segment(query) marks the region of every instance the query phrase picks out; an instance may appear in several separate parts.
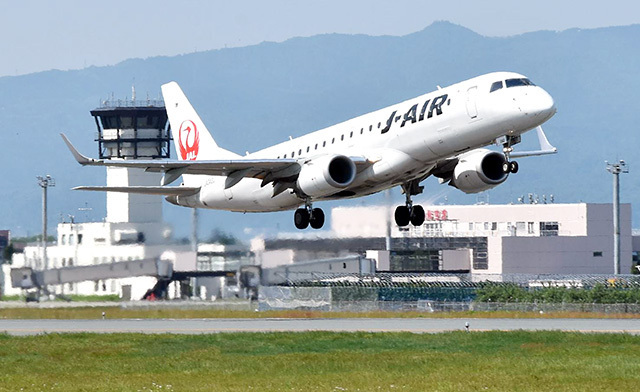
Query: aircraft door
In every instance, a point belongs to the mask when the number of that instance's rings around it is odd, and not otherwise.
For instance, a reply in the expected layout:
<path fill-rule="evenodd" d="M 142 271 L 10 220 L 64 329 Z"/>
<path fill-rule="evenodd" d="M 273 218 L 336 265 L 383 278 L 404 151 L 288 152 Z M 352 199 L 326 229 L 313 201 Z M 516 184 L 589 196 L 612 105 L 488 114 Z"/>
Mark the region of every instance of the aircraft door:
<path fill-rule="evenodd" d="M 478 90 L 476 85 L 472 87 L 467 90 L 466 103 L 466 109 L 469 116 L 472 120 L 478 119 L 477 100 L 477 94 Z"/>

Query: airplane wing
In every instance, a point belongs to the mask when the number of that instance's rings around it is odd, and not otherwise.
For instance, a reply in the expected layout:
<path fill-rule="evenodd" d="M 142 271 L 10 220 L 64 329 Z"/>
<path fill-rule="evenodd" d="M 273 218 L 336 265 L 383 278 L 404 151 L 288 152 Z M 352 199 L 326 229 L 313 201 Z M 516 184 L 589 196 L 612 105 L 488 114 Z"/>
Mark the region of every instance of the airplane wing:
<path fill-rule="evenodd" d="M 175 196 L 188 196 L 197 193 L 200 189 L 200 187 L 187 187 L 183 186 L 175 187 L 170 187 L 138 186 L 120 187 L 98 186 L 80 186 L 72 188 L 73 190 L 94 191 L 119 192 L 154 195 Z"/>
<path fill-rule="evenodd" d="M 145 160 L 106 160 L 89 158 L 82 154 L 76 149 L 65 135 L 61 133 L 62 138 L 78 163 L 84 166 L 103 166 L 137 168 L 143 169 L 148 172 L 160 172 L 165 174 L 160 185 L 168 185 L 184 174 L 189 174 L 219 176 L 226 176 L 225 187 L 230 188 L 246 177 L 262 179 L 262 186 L 278 181 L 285 182 L 290 182 L 297 177 L 304 162 L 293 159 L 245 159 L 193 161 Z M 355 164 L 359 172 L 371 164 L 365 157 L 350 157 Z M 126 187 L 132 191 L 109 189 L 103 187 L 79 187 L 73 189 L 127 192 L 134 192 L 141 193 L 142 189 L 138 192 L 131 187 Z M 159 192 L 157 194 L 167 194 L 160 191 L 161 187 L 155 190 L 145 186 L 148 192 Z"/>

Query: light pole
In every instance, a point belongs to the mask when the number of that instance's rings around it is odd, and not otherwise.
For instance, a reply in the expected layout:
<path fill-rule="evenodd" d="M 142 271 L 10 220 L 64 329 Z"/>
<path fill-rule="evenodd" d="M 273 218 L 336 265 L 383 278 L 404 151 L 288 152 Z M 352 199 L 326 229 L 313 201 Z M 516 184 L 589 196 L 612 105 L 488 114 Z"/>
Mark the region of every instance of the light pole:
<path fill-rule="evenodd" d="M 614 237 L 614 275 L 620 275 L 620 220 L 619 197 L 619 173 L 628 173 L 628 169 L 624 160 L 619 160 L 619 163 L 610 163 L 605 161 L 607 170 L 613 174 L 613 215 Z"/>
<path fill-rule="evenodd" d="M 47 191 L 48 187 L 55 187 L 55 180 L 49 175 L 44 176 L 46 177 L 37 176 L 38 181 L 38 185 L 43 189 L 42 208 L 42 247 L 43 251 L 42 253 L 44 270 L 48 270 L 47 249 Z"/>

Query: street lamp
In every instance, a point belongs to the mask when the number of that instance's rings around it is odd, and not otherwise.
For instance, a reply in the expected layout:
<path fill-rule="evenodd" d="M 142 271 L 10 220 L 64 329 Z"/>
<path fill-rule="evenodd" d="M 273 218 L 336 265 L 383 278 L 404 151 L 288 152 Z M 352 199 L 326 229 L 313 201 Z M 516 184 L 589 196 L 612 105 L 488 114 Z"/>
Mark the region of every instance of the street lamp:
<path fill-rule="evenodd" d="M 607 170 L 613 174 L 613 215 L 614 237 L 614 275 L 620 275 L 620 221 L 619 198 L 619 173 L 628 173 L 629 171 L 625 161 L 620 159 L 618 163 L 610 163 L 605 161 Z"/>
<path fill-rule="evenodd" d="M 55 180 L 49 175 L 44 176 L 46 177 L 37 176 L 38 184 L 43 190 L 42 207 L 42 226 L 43 224 L 42 233 L 42 244 L 43 254 L 42 252 L 44 270 L 48 270 L 47 250 L 46 252 L 47 240 L 47 191 L 48 187 L 55 187 Z"/>

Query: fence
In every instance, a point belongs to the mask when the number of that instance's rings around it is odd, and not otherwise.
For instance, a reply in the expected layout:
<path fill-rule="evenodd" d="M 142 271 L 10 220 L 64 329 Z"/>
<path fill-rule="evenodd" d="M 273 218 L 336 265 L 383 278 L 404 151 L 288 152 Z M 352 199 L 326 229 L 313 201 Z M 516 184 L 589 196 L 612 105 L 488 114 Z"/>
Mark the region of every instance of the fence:
<path fill-rule="evenodd" d="M 306 287 L 266 286 L 259 287 L 258 310 L 297 309 L 328 311 L 349 311 L 353 312 L 390 311 L 446 312 L 467 311 L 561 312 L 590 312 L 611 314 L 618 313 L 640 314 L 640 303 L 616 303 L 610 304 L 598 303 L 496 302 L 474 302 L 476 287 L 461 285 L 436 285 L 432 284 L 421 287 L 393 287 L 389 286 L 373 287 L 344 286 Z"/>

